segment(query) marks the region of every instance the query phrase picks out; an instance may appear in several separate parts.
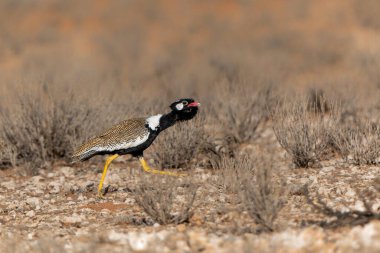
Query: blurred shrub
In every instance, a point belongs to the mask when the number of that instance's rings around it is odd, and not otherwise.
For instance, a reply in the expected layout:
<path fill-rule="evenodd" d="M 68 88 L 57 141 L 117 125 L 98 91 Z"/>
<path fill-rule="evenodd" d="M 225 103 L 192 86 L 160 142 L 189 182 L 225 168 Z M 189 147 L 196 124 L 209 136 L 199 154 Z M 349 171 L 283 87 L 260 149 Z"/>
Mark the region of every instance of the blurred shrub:
<path fill-rule="evenodd" d="M 242 155 L 236 158 L 224 157 L 221 159 L 219 179 L 218 185 L 224 192 L 228 193 L 237 194 L 242 204 L 249 214 L 254 220 L 265 231 L 272 232 L 275 228 L 274 223 L 280 211 L 283 207 L 287 197 L 287 188 L 285 182 L 273 174 L 274 162 L 267 157 L 258 159 L 253 158 L 247 155 Z"/>
<path fill-rule="evenodd" d="M 333 129 L 332 134 L 332 139 L 335 145 L 338 149 L 341 154 L 348 162 L 352 162 L 357 165 L 367 164 L 368 165 L 378 164 L 380 161 L 380 127 L 377 123 L 372 123 L 368 122 L 360 122 L 354 125 L 350 124 L 342 124 Z"/>
<path fill-rule="evenodd" d="M 193 216 L 193 206 L 198 187 L 190 180 L 182 178 L 181 179 L 172 177 L 155 175 L 143 174 L 140 178 L 135 193 L 135 199 L 138 205 L 156 222 L 160 224 L 172 224 L 170 223 L 179 224 L 187 221 Z"/>
<path fill-rule="evenodd" d="M 262 88 L 255 89 L 244 83 L 229 83 L 222 88 L 225 89 L 223 94 L 214 101 L 213 109 L 211 113 L 211 116 L 215 117 L 215 120 L 218 125 L 223 128 L 224 135 L 227 137 L 232 137 L 231 140 L 235 143 L 243 143 L 251 141 L 257 136 L 257 131 L 259 124 L 267 118 L 269 112 L 268 108 L 272 106 L 274 100 L 271 86 Z"/>
<path fill-rule="evenodd" d="M 10 162 L 12 166 L 25 165 L 32 169 L 32 173 L 36 172 L 36 169 L 46 163 L 57 159 L 68 158 L 80 139 L 82 139 L 95 129 L 97 129 L 97 111 L 88 104 L 85 99 L 79 97 L 71 94 L 58 98 L 46 92 L 42 94 L 28 94 L 24 93 L 16 99 L 15 107 L 1 112 L 0 117 L 0 134 L 6 148 L 7 154 L 3 155 L 4 160 Z"/>
<path fill-rule="evenodd" d="M 310 112 L 321 113 L 328 112 L 329 110 L 329 106 L 327 102 L 324 90 L 320 89 L 312 88 L 308 90 L 308 98 L 307 96 L 308 109 Z"/>
<path fill-rule="evenodd" d="M 231 193 L 238 193 L 241 188 L 241 182 L 240 178 L 245 170 L 253 169 L 253 165 L 252 160 L 247 156 L 245 156 L 238 158 L 231 157 L 227 156 L 223 156 L 218 164 L 219 184 L 219 188 L 223 189 L 224 192 Z"/>
<path fill-rule="evenodd" d="M 152 154 L 157 166 L 162 169 L 167 168 L 182 168 L 187 169 L 196 164 L 196 160 L 195 158 L 209 147 L 210 143 L 210 138 L 206 133 L 204 127 L 205 121 L 200 117 L 188 122 L 178 123 L 170 129 L 160 134 L 154 144 L 156 151 Z"/>
<path fill-rule="evenodd" d="M 239 175 L 240 187 L 239 195 L 250 216 L 254 219 L 257 224 L 261 225 L 265 232 L 266 231 L 271 232 L 275 230 L 274 222 L 286 202 L 287 192 L 285 181 L 279 178 L 275 178 L 273 173 L 274 169 L 272 160 L 266 158 L 253 160 L 248 163 L 244 161 L 242 162 L 249 166 L 244 168 Z M 253 163 L 255 167 L 252 167 Z"/>
<path fill-rule="evenodd" d="M 298 167 L 307 167 L 311 166 L 322 159 L 330 146 L 330 138 L 329 131 L 336 121 L 335 109 L 328 113 L 323 111 L 327 106 L 321 106 L 310 111 L 310 104 L 304 99 L 297 99 L 293 101 L 285 103 L 282 107 L 277 107 L 273 115 L 274 124 L 273 128 L 279 144 L 284 148 L 291 157 L 294 164 Z"/>

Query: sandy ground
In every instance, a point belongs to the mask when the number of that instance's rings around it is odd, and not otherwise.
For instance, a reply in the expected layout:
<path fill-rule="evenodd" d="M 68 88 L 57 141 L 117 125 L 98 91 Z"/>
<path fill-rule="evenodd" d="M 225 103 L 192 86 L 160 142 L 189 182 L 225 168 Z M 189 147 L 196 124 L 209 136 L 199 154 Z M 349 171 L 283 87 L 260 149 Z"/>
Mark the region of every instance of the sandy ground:
<path fill-rule="evenodd" d="M 380 172 L 380 167 L 368 167 L 348 166 L 336 159 L 324 162 L 321 168 L 298 169 L 290 168 L 288 162 L 279 162 L 279 170 L 287 179 L 290 193 L 286 204 L 280 213 L 276 223 L 278 230 L 273 233 L 261 233 L 257 226 L 234 196 L 224 193 L 218 186 L 218 171 L 198 168 L 187 171 L 191 181 L 200 185 L 194 207 L 194 214 L 188 223 L 176 225 L 160 225 L 152 220 L 135 201 L 134 190 L 143 172 L 138 161 L 125 157 L 112 164 L 104 185 L 110 187 L 104 199 L 97 199 L 96 194 L 97 185 L 101 175 L 101 162 L 87 162 L 71 166 L 56 164 L 53 170 L 41 170 L 39 176 L 23 176 L 19 168 L 1 171 L 0 195 L 0 247 L 4 248 L 1 252 L 25 252 L 25 250 L 39 252 L 48 249 L 65 252 L 93 252 L 107 249 L 116 252 L 233 252 L 251 252 L 255 249 L 264 252 L 356 252 L 360 249 L 364 252 L 378 252 L 380 248 L 380 221 L 376 220 L 356 226 L 349 223 L 331 227 L 320 225 L 332 223 L 335 218 L 323 215 L 307 202 L 300 190 L 304 184 L 308 184 L 312 197 L 319 195 L 332 209 L 341 211 L 362 210 L 361 194 L 367 190 L 375 192 L 373 181 Z M 380 200 L 377 194 L 371 201 L 371 206 L 374 212 L 380 212 Z M 286 154 L 277 151 L 278 161 L 286 161 Z M 259 147 L 249 146 L 243 148 L 259 151 Z"/>

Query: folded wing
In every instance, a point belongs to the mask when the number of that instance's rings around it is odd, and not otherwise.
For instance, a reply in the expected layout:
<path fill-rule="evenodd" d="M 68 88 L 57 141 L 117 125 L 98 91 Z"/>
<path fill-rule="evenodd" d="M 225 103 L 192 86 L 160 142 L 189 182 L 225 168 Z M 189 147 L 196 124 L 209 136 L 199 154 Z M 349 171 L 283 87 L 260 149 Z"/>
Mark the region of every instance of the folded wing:
<path fill-rule="evenodd" d="M 149 136 L 149 131 L 146 127 L 146 118 L 135 118 L 133 119 L 125 120 L 107 130 L 101 134 L 91 139 L 79 147 L 74 153 L 72 157 L 74 161 L 82 160 L 86 160 L 98 154 L 115 152 L 118 150 L 126 149 L 137 146 L 141 144 L 147 140 Z"/>

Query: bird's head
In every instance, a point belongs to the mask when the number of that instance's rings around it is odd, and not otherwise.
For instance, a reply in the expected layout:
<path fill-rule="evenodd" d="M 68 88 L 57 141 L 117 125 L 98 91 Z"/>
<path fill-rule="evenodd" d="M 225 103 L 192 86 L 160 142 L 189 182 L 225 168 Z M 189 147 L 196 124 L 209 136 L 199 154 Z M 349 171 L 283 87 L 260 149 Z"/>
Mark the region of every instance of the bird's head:
<path fill-rule="evenodd" d="M 191 119 L 197 114 L 200 103 L 194 101 L 194 99 L 188 98 L 183 98 L 185 99 L 180 99 L 174 102 L 170 105 L 170 107 L 174 113 L 178 114 L 178 120 L 182 121 L 185 120 L 189 120 Z"/>

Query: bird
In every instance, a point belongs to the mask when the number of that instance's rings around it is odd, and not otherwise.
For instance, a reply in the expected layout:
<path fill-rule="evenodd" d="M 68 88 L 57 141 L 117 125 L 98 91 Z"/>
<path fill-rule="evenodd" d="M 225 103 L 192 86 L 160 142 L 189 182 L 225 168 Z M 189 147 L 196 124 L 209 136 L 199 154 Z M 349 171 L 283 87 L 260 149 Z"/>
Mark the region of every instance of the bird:
<path fill-rule="evenodd" d="M 130 154 L 134 157 L 138 158 L 144 171 L 155 174 L 160 174 L 174 176 L 179 176 L 180 174 L 158 170 L 150 168 L 144 158 L 143 153 L 153 142 L 160 133 L 178 122 L 190 120 L 195 117 L 198 111 L 200 104 L 191 98 L 181 98 L 170 104 L 171 112 L 164 114 L 159 114 L 147 117 L 133 118 L 125 120 L 113 126 L 107 130 L 85 142 L 74 151 L 72 157 L 72 162 L 84 161 L 98 155 L 112 155 L 107 158 L 105 163 L 101 179 L 98 186 L 98 197 L 103 199 L 102 188 L 109 165 L 118 157 L 122 155 Z"/>

